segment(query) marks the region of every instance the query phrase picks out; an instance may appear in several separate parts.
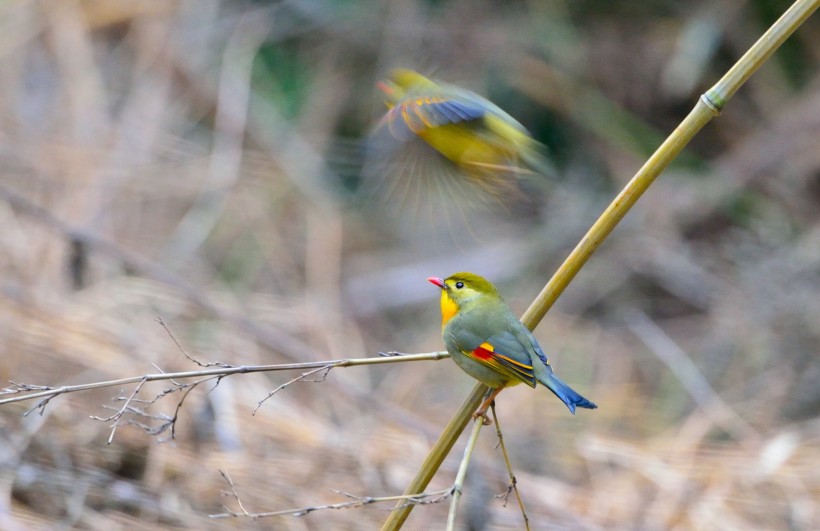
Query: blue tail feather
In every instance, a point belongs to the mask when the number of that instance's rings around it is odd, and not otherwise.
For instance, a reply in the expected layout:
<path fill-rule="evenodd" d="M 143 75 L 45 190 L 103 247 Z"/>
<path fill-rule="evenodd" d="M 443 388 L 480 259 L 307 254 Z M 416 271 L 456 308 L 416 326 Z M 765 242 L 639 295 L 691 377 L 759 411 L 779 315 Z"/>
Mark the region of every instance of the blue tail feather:
<path fill-rule="evenodd" d="M 554 393 L 568 408 L 572 414 L 575 414 L 576 407 L 591 409 L 595 409 L 599 406 L 585 398 L 571 388 L 554 374 L 547 374 L 544 379 L 539 381 Z"/>

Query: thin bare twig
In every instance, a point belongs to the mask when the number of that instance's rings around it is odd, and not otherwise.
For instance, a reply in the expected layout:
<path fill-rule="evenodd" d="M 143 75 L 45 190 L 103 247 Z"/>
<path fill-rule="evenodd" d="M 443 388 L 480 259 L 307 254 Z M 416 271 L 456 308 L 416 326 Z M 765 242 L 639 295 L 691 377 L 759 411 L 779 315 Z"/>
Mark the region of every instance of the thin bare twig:
<path fill-rule="evenodd" d="M 245 508 L 237 491 L 234 483 L 232 479 L 228 473 L 224 470 L 218 469 L 219 472 L 228 484 L 230 488 L 230 492 L 224 492 L 223 490 L 222 496 L 230 496 L 236 500 L 236 502 L 240 509 L 240 513 L 234 514 L 237 516 L 241 515 L 244 516 L 251 516 L 249 512 Z M 220 517 L 217 515 L 209 515 L 212 517 Z M 232 513 L 231 516 L 235 516 Z"/>
<path fill-rule="evenodd" d="M 175 387 L 164 389 L 152 399 L 141 399 L 136 397 L 147 380 L 142 380 L 128 397 L 120 395 L 113 400 L 125 401 L 124 405 L 112 415 L 108 417 L 90 416 L 91 419 L 103 421 L 114 421 L 108 441 L 108 445 L 112 443 L 116 431 L 125 413 L 129 413 L 136 416 L 161 421 L 160 426 L 152 426 L 132 420 L 128 423 L 142 429 L 151 435 L 157 435 L 164 432 L 170 428 L 171 432 L 170 440 L 175 438 L 175 428 L 179 415 L 180 410 L 189 393 L 201 384 L 215 379 L 218 384 L 223 376 L 211 376 L 192 383 L 182 383 L 171 380 Z M 139 408 L 131 405 L 135 403 L 144 404 L 149 407 L 168 394 L 184 391 L 183 395 L 177 403 L 173 416 L 162 414 L 151 414 L 144 408 Z M 102 406 L 107 409 L 116 409 L 106 406 Z"/>
<path fill-rule="evenodd" d="M 449 356 L 446 352 L 434 352 L 392 357 L 342 359 L 337 360 L 284 364 L 261 365 L 223 366 L 199 370 L 170 373 L 162 372 L 113 380 L 66 386 L 53 387 L 11 382 L 11 386 L 0 390 L 0 395 L 18 395 L 7 398 L 0 399 L 0 406 L 7 404 L 40 398 L 45 399 L 25 414 L 38 409 L 43 409 L 50 399 L 61 394 L 140 383 L 141 382 L 197 378 L 212 376 L 224 377 L 237 374 L 307 369 L 330 369 L 398 362 L 440 360 Z"/>
<path fill-rule="evenodd" d="M 504 500 L 504 506 L 506 507 L 510 492 L 514 492 L 516 496 L 518 503 L 524 522 L 526 531 L 530 530 L 529 521 L 524 504 L 517 486 L 517 480 L 513 471 L 509 456 L 506 450 L 502 433 L 496 412 L 495 401 L 491 405 L 491 409 L 498 439 L 498 445 L 501 449 L 509 475 L 510 481 L 505 493 L 497 496 Z"/>
<path fill-rule="evenodd" d="M 171 431 L 170 439 L 174 439 L 176 434 L 175 429 L 181 408 L 185 400 L 191 392 L 200 384 L 213 379 L 209 378 L 191 384 L 185 392 L 183 392 L 182 396 L 176 405 L 173 417 L 169 420 L 169 424 Z M 216 378 L 217 386 L 223 376 L 218 376 Z"/>
<path fill-rule="evenodd" d="M 166 332 L 182 354 L 190 361 L 201 367 L 205 368 L 217 366 L 218 367 L 230 367 L 230 365 L 223 362 L 211 362 L 203 363 L 196 358 L 189 354 L 187 352 L 177 340 L 171 331 L 160 316 L 156 316 L 156 320 Z"/>
<path fill-rule="evenodd" d="M 134 389 L 130 396 L 125 401 L 124 405 L 115 413 L 107 418 L 103 418 L 96 416 L 91 416 L 92 419 L 106 422 L 114 420 L 111 428 L 111 432 L 108 440 L 108 444 L 112 443 L 116 431 L 120 423 L 121 418 L 143 386 L 147 381 L 143 379 Z"/>
<path fill-rule="evenodd" d="M 457 513 L 458 504 L 460 500 L 467 471 L 472 454 L 478 439 L 478 436 L 484 424 L 484 419 L 479 417 L 474 420 L 474 427 L 465 449 L 463 457 L 452 489 L 453 493 L 448 516 L 446 531 L 453 531 L 455 528 L 455 521 Z"/>
<path fill-rule="evenodd" d="M 93 416 L 89 418 L 106 422 L 113 421 L 107 443 L 111 444 L 125 414 L 129 413 L 135 416 L 160 421 L 159 425 L 151 425 L 132 419 L 128 422 L 152 435 L 158 435 L 170 429 L 170 440 L 175 439 L 175 429 L 183 403 L 192 391 L 203 383 L 215 380 L 214 389 L 224 377 L 239 373 L 259 372 L 307 368 L 311 369 L 277 387 L 258 403 L 253 412 L 254 416 L 264 402 L 294 382 L 301 381 L 317 373 L 322 373 L 321 377 L 310 381 L 323 382 L 332 368 L 428 359 L 442 359 L 445 353 L 417 354 L 386 358 L 369 358 L 336 360 L 321 362 L 257 366 L 230 367 L 224 364 L 204 364 L 188 355 L 180 346 L 180 350 L 191 361 L 204 368 L 200 370 L 172 373 L 167 373 L 154 366 L 160 372 L 137 377 L 55 388 L 12 382 L 10 387 L 0 390 L 0 395 L 12 394 L 17 396 L 0 400 L 0 405 L 37 398 L 43 399 L 24 413 L 24 417 L 37 410 L 42 415 L 51 399 L 60 394 L 121 385 L 137 384 L 128 397 L 121 394 L 113 400 L 124 401 L 123 405 L 117 409 L 103 406 L 116 412 L 107 417 Z M 150 413 L 144 408 L 134 407 L 135 403 L 151 406 L 166 395 L 178 392 L 183 392 L 172 415 Z M 152 399 L 142 399 L 137 396 L 148 381 L 169 380 L 174 386 L 164 389 Z M 197 381 L 185 383 L 176 380 L 199 377 Z M 167 327 L 158 319 L 161 324 L 176 342 Z"/>
<path fill-rule="evenodd" d="M 240 511 L 234 511 L 224 506 L 225 512 L 209 515 L 210 518 L 218 519 L 244 517 L 254 519 L 278 516 L 291 516 L 300 517 L 316 511 L 333 509 L 335 510 L 353 508 L 383 502 L 404 501 L 408 504 L 417 505 L 440 503 L 450 497 L 452 493 L 452 488 L 434 492 L 409 495 L 386 496 L 382 497 L 360 496 L 337 490 L 332 491 L 353 500 L 352 501 L 275 511 L 252 513 L 245 508 L 237 491 L 236 486 L 227 472 L 220 469 L 220 473 L 230 487 L 230 491 L 223 492 L 223 496 L 229 496 L 235 499 Z"/>
<path fill-rule="evenodd" d="M 252 412 L 254 416 L 263 403 L 280 391 L 292 384 L 298 381 L 323 382 L 325 381 L 329 372 L 334 367 L 320 367 L 301 374 L 282 384 L 269 393 L 266 397 L 259 401 L 256 407 Z M 308 376 L 324 371 L 320 378 L 313 380 L 305 380 Z"/>

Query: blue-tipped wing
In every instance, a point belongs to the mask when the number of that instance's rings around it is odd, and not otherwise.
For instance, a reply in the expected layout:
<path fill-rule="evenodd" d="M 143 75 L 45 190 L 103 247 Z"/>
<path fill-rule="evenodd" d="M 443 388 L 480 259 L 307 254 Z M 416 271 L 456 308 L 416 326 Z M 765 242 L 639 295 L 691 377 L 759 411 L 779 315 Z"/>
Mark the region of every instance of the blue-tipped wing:
<path fill-rule="evenodd" d="M 487 111 L 485 106 L 467 99 L 451 98 L 436 96 L 428 96 L 424 97 L 411 97 L 396 104 L 385 116 L 382 123 L 387 124 L 394 137 L 402 141 L 408 141 L 415 135 L 429 128 L 475 120 L 483 118 Z"/>

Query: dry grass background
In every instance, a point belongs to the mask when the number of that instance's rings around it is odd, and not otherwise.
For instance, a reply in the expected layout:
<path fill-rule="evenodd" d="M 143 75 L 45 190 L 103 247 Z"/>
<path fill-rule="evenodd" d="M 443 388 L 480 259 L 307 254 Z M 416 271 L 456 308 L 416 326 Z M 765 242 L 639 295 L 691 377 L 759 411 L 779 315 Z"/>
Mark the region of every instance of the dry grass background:
<path fill-rule="evenodd" d="M 707 87 L 760 35 L 789 2 L 597 3 L 388 2 L 20 1 L 0 5 L 0 380 L 49 385 L 81 383 L 165 371 L 194 369 L 155 319 L 161 317 L 185 349 L 203 360 L 256 364 L 373 356 L 379 351 L 425 352 L 441 349 L 436 290 L 423 279 L 467 269 L 496 280 L 516 311 L 522 311 L 604 206 Z M 639 203 L 535 331 L 563 378 L 601 407 L 572 417 L 550 393 L 519 388 L 502 393 L 498 409 L 533 528 L 811 529 L 820 527 L 820 78 L 820 30 L 815 16 L 774 56 Z M 473 383 L 447 360 L 334 370 L 325 382 L 293 384 L 250 415 L 257 402 L 290 376 L 281 373 L 230 376 L 211 392 L 195 390 L 182 408 L 176 440 L 164 443 L 134 427 L 122 427 L 108 446 L 109 426 L 88 417 L 107 414 L 117 388 L 67 395 L 51 400 L 43 415 L 20 415 L 34 403 L 0 408 L 0 528 L 118 529 L 170 528 L 375 529 L 387 515 L 375 506 L 255 521 L 209 520 L 227 500 L 218 468 L 229 471 L 248 510 L 265 511 L 345 501 L 331 489 L 371 496 L 399 494 Z M 392 66 L 414 67 L 486 93 L 551 147 L 560 173 L 535 209 L 469 218 L 476 235 L 404 216 L 360 193 L 358 142 L 383 110 L 373 84 Z M 518 530 L 518 509 L 492 497 L 506 489 L 506 475 L 491 430 L 483 432 L 462 507 L 465 527 Z M 407 529 L 442 528 L 447 507 L 417 507 Z M 450 485 L 462 451 L 457 446 L 429 490 Z M 152 407 L 154 413 L 173 413 L 177 397 L 168 395 Z M 151 384 L 139 396 L 151 399 L 168 384 Z"/>

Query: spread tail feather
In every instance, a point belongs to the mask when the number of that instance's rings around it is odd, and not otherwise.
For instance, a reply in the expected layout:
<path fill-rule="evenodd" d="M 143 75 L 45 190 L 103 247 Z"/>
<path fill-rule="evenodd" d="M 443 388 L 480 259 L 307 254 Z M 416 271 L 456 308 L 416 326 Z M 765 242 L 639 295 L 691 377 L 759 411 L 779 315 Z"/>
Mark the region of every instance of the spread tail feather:
<path fill-rule="evenodd" d="M 597 405 L 582 396 L 571 388 L 554 374 L 546 374 L 543 378 L 539 378 L 540 382 L 554 393 L 568 408 L 572 414 L 575 414 L 576 407 L 591 409 L 596 409 Z"/>

